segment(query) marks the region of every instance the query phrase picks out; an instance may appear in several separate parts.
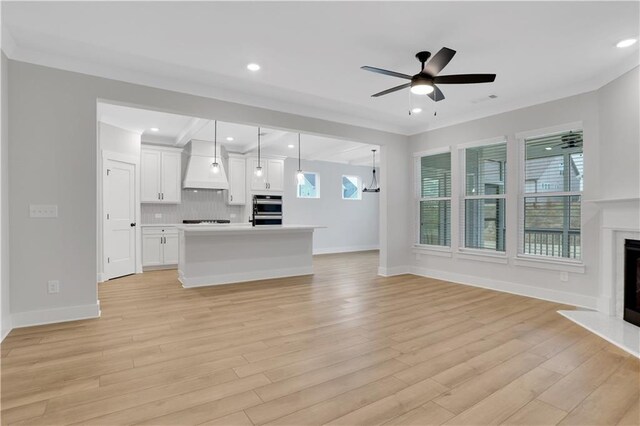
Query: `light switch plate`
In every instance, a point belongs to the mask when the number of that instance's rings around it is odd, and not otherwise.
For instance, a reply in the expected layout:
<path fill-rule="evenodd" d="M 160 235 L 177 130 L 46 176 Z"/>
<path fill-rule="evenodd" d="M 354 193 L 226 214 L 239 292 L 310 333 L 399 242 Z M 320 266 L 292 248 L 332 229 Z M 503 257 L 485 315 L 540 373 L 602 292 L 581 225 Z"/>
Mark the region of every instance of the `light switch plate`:
<path fill-rule="evenodd" d="M 30 218 L 54 218 L 58 217 L 58 205 L 30 205 Z"/>

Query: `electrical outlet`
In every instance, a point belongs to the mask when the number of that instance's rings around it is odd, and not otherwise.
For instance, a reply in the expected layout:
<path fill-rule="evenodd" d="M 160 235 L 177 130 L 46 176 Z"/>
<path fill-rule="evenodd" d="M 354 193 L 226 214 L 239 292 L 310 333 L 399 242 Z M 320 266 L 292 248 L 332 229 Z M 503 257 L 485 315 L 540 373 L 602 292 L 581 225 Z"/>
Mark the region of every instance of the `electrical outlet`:
<path fill-rule="evenodd" d="M 564 271 L 560 273 L 560 281 L 565 282 L 566 282 L 570 279 L 569 278 L 568 272 Z"/>
<path fill-rule="evenodd" d="M 51 294 L 59 293 L 60 287 L 60 285 L 59 280 L 52 280 L 48 281 L 48 293 Z"/>
<path fill-rule="evenodd" d="M 30 205 L 30 218 L 54 218 L 58 217 L 58 205 Z"/>
<path fill-rule="evenodd" d="M 162 214 L 160 213 L 155 213 L 154 216 L 155 219 L 160 219 L 162 218 Z"/>

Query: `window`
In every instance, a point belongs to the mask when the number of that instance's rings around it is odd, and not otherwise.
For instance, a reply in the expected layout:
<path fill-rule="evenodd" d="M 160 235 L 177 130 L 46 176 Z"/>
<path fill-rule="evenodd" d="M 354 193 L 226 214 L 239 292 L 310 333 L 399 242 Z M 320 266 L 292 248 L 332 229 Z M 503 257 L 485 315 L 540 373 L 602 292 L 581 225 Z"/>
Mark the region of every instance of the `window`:
<path fill-rule="evenodd" d="M 505 187 L 507 146 L 505 142 L 496 144 L 465 149 L 464 154 L 465 185 L 464 192 L 464 211 L 462 223 L 463 231 L 463 246 L 468 248 L 492 250 L 505 252 L 505 235 L 506 231 L 505 222 Z"/>
<path fill-rule="evenodd" d="M 419 243 L 427 245 L 450 246 L 451 242 L 451 152 L 421 157 L 419 163 L 419 171 L 420 175 L 419 184 Z"/>
<path fill-rule="evenodd" d="M 320 198 L 320 186 L 319 177 L 317 173 L 309 172 L 303 172 L 304 178 L 302 182 L 298 182 L 297 187 L 297 198 Z"/>
<path fill-rule="evenodd" d="M 350 176 L 342 175 L 342 199 L 349 200 L 362 200 L 362 187 L 361 178 L 357 176 Z"/>
<path fill-rule="evenodd" d="M 539 137 L 525 139 L 525 150 L 523 200 L 523 214 L 521 220 L 521 254 L 534 255 L 572 259 L 581 259 L 581 202 L 583 186 L 583 134 L 580 130 Z"/>

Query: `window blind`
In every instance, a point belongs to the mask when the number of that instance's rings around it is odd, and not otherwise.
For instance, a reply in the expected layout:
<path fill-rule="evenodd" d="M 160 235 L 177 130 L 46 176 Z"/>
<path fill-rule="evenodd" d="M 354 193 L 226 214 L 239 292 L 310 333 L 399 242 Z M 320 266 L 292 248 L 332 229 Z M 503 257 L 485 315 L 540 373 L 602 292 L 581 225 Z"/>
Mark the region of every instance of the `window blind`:
<path fill-rule="evenodd" d="M 499 251 L 505 251 L 506 230 L 505 219 L 506 200 L 505 196 L 507 149 L 506 143 L 499 143 L 490 145 L 468 148 L 464 151 L 465 179 L 465 198 L 463 206 L 464 212 L 459 219 L 463 238 L 462 242 L 465 248 L 483 249 Z"/>
<path fill-rule="evenodd" d="M 451 240 L 451 152 L 428 156 L 420 158 L 420 191 L 419 214 L 420 227 L 419 244 L 450 246 Z"/>
<path fill-rule="evenodd" d="M 521 245 L 520 251 L 525 254 L 576 259 L 581 259 L 581 193 L 583 189 L 584 160 L 583 155 L 583 131 L 577 130 L 541 137 L 525 139 L 525 163 L 523 205 L 520 227 Z"/>

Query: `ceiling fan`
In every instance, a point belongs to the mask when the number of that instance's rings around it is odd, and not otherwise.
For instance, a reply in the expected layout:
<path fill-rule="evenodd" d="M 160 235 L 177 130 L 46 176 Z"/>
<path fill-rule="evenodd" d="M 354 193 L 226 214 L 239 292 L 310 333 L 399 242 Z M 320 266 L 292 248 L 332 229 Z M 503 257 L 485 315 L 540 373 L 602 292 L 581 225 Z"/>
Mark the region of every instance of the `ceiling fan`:
<path fill-rule="evenodd" d="M 421 70 L 418 74 L 411 76 L 406 74 L 368 66 L 361 67 L 361 69 L 377 73 L 410 80 L 410 82 L 388 89 L 372 95 L 372 97 L 377 97 L 410 87 L 412 93 L 420 95 L 426 95 L 436 102 L 443 100 L 445 98 L 442 92 L 435 84 L 462 84 L 489 83 L 495 81 L 496 74 L 471 74 L 445 75 L 439 76 L 438 74 L 451 60 L 456 53 L 454 50 L 444 47 L 434 55 L 427 64 L 427 60 L 431 57 L 431 53 L 427 51 L 418 52 L 415 56 L 421 64 Z"/>
<path fill-rule="evenodd" d="M 554 147 L 559 146 L 563 149 L 576 148 L 581 148 L 583 145 L 583 138 L 582 133 L 577 133 L 571 132 L 567 134 L 561 136 L 561 143 L 554 145 Z"/>

